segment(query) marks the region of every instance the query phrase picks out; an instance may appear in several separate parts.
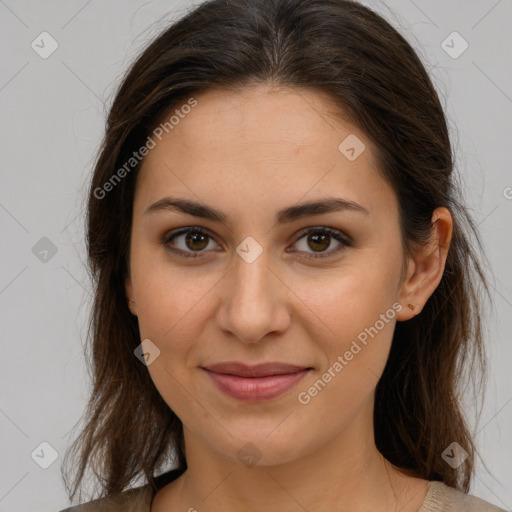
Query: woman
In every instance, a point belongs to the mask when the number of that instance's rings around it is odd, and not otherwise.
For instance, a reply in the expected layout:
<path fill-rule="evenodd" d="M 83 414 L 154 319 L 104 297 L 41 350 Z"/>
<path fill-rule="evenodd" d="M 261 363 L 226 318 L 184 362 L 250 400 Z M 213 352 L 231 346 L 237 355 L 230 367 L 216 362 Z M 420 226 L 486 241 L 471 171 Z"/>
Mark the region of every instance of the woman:
<path fill-rule="evenodd" d="M 96 288 L 92 325 L 94 387 L 87 412 L 88 422 L 72 449 L 81 449 L 71 500 L 90 465 L 102 485 L 99 500 L 68 510 L 205 511 L 358 511 L 502 510 L 468 494 L 474 467 L 475 447 L 459 401 L 463 363 L 484 366 L 479 293 L 487 290 L 484 272 L 468 233 L 478 235 L 458 196 L 446 120 L 435 89 L 414 50 L 384 19 L 356 2 L 340 0 L 212 0 L 204 3 L 163 32 L 139 57 L 123 80 L 111 109 L 104 140 L 91 183 L 88 214 L 88 250 Z M 126 490 L 140 476 L 147 484 Z"/>

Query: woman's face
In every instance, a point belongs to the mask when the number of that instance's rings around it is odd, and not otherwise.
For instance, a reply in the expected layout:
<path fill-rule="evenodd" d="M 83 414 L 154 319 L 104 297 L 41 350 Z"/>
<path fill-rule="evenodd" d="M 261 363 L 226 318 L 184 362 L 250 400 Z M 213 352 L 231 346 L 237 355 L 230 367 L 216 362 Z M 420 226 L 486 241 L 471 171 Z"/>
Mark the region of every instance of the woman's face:
<path fill-rule="evenodd" d="M 336 106 L 319 92 L 283 88 L 276 91 L 261 85 L 235 91 L 212 90 L 195 96 L 196 106 L 180 110 L 179 120 L 147 154 L 136 185 L 130 253 L 130 276 L 125 284 L 132 312 L 137 315 L 145 353 L 149 353 L 148 370 L 161 396 L 184 423 L 186 442 L 195 442 L 228 459 L 272 465 L 291 461 L 320 449 L 357 424 L 367 433 L 372 431 L 374 389 L 385 366 L 400 305 L 403 264 L 397 200 L 391 187 L 379 175 L 369 139 L 357 128 L 333 116 Z M 267 368 L 266 373 L 285 372 L 279 377 L 222 376 L 240 370 L 225 368 L 216 373 L 204 369 L 228 361 L 251 366 L 275 361 L 307 369 L 294 374 L 291 369 Z M 303 204 L 339 200 L 338 208 L 301 208 Z M 170 203 L 178 200 L 199 205 L 186 213 Z"/>

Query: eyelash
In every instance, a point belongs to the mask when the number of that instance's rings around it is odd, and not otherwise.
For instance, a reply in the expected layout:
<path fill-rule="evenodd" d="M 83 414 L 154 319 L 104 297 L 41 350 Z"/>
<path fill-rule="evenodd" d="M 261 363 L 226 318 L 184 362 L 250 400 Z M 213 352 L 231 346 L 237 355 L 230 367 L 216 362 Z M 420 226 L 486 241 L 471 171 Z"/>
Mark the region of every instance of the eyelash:
<path fill-rule="evenodd" d="M 341 243 L 339 247 L 323 253 L 309 253 L 313 255 L 305 256 L 306 259 L 320 259 L 330 257 L 347 247 L 351 247 L 351 242 L 337 230 L 326 227 L 316 227 L 305 231 L 301 232 L 300 236 L 295 243 L 306 236 L 312 234 L 327 234 Z M 177 254 L 182 257 L 187 258 L 194 258 L 203 257 L 202 255 L 205 251 L 190 252 L 174 248 L 168 244 L 175 238 L 181 235 L 191 233 L 200 233 L 212 239 L 213 238 L 205 229 L 198 227 L 188 227 L 177 231 L 173 231 L 166 234 L 160 243 L 170 251 Z M 290 251 L 294 253 L 299 251 Z"/>

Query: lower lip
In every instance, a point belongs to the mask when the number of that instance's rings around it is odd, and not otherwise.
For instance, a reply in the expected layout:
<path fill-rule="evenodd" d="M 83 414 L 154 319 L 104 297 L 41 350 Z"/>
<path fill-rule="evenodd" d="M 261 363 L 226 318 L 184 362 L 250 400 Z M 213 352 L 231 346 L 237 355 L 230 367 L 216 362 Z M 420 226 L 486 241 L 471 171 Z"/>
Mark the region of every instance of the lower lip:
<path fill-rule="evenodd" d="M 309 371 L 308 369 L 293 373 L 260 377 L 246 377 L 217 373 L 204 369 L 213 381 L 217 388 L 230 397 L 245 401 L 259 401 L 273 398 L 280 395 L 295 386 Z"/>

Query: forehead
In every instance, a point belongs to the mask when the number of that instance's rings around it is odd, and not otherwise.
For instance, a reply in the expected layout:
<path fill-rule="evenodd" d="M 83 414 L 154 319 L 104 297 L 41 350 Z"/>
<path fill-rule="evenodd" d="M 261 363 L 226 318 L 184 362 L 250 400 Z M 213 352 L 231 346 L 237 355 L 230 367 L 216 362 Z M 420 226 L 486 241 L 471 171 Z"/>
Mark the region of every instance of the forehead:
<path fill-rule="evenodd" d="M 368 195 L 391 192 L 378 171 L 372 143 L 360 129 L 349 121 L 340 107 L 326 94 L 315 90 L 255 85 L 238 90 L 212 89 L 192 96 L 197 103 L 193 108 L 180 110 L 181 106 L 187 104 L 187 98 L 175 106 L 168 117 L 177 111 L 181 114 L 161 140 L 155 139 L 156 145 L 145 158 L 136 187 L 142 190 L 147 200 L 156 200 L 169 189 L 192 193 L 200 197 L 211 197 L 214 190 L 228 198 L 233 194 L 245 196 L 250 193 L 262 200 L 267 197 L 271 203 L 285 194 L 292 201 L 298 201 L 308 194 L 316 192 L 316 196 L 331 192 L 332 187 L 353 196 Z M 365 147 L 357 158 L 350 160 L 345 152 L 348 141 L 358 152 Z"/>
<path fill-rule="evenodd" d="M 275 155 L 282 153 L 288 156 L 291 149 L 314 146 L 323 150 L 330 148 L 337 150 L 341 138 L 355 132 L 363 139 L 361 131 L 350 121 L 340 105 L 336 104 L 330 96 L 321 91 L 303 88 L 280 87 L 259 84 L 245 87 L 241 89 L 211 89 L 194 96 L 197 105 L 179 119 L 175 115 L 171 133 L 179 140 L 179 145 L 208 147 L 211 151 L 217 148 L 257 153 L 265 146 Z M 187 102 L 185 98 L 181 103 L 175 106 L 173 111 L 179 110 Z"/>

